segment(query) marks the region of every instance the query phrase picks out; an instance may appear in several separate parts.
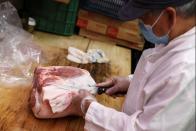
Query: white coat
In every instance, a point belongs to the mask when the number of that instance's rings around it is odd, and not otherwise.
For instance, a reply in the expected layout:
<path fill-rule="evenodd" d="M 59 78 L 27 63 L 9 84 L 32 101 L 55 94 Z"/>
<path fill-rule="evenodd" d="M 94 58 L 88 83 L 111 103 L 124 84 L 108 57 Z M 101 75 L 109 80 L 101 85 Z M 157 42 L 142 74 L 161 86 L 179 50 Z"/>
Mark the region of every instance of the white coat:
<path fill-rule="evenodd" d="M 166 46 L 159 45 L 152 49 L 149 49 L 144 52 L 139 62 L 130 85 L 123 107 L 122 112 L 119 112 L 113 109 L 104 106 L 94 101 L 90 106 L 86 114 L 85 119 L 85 130 L 92 131 L 195 131 L 195 32 L 196 28 L 195 27 L 190 30 L 184 34 L 178 37 L 173 40 Z"/>

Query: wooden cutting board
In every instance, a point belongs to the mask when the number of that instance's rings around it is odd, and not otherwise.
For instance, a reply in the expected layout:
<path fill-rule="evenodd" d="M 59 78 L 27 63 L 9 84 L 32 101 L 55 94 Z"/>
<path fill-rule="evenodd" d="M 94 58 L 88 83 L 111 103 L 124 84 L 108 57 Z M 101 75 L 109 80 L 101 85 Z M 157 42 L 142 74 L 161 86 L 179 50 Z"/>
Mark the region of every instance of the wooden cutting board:
<path fill-rule="evenodd" d="M 80 37 L 74 36 L 70 38 L 52 35 L 45 33 L 39 33 L 39 32 L 35 34 L 36 39 L 41 43 L 39 44 L 43 51 L 44 55 L 43 57 L 47 60 L 46 65 L 68 65 L 83 68 L 88 70 L 92 75 L 97 82 L 103 81 L 108 77 L 116 75 L 124 76 L 130 74 L 130 60 L 131 62 L 130 55 L 130 51 L 126 49 L 109 44 L 102 43 L 85 39 Z M 30 94 L 31 89 L 31 85 L 21 86 L 17 86 L 8 88 L 0 83 L 0 131 L 84 131 L 84 119 L 77 117 L 68 117 L 56 119 L 50 119 L 44 120 L 36 119 L 33 114 L 29 106 L 28 102 Z M 97 48 L 103 49 L 106 53 L 106 54 L 111 60 L 110 64 L 102 65 L 92 64 L 88 65 L 84 65 L 76 64 L 66 60 L 65 58 L 67 54 L 67 49 L 70 45 L 85 51 L 88 49 Z M 98 95 L 96 97 L 99 103 L 117 110 L 120 110 L 124 99 L 123 97 L 114 98 L 104 95 Z M 121 60 L 122 62 L 117 61 Z"/>
<path fill-rule="evenodd" d="M 0 86 L 0 131 L 83 131 L 84 125 L 84 121 L 82 118 L 78 117 L 68 117 L 56 119 L 50 119 L 44 120 L 36 119 L 33 114 L 30 107 L 29 106 L 29 97 L 31 89 L 31 87 L 30 86 L 22 87 L 18 87 L 6 88 L 2 86 Z M 124 98 L 120 98 L 114 99 L 104 95 L 100 95 L 102 96 L 97 96 L 98 101 L 103 104 L 119 110 L 122 102 Z"/>
<path fill-rule="evenodd" d="M 19 87 L 5 88 L 1 86 L 0 89 L 0 130 L 3 131 L 54 131 L 82 131 L 84 126 L 84 121 L 82 118 L 74 117 L 69 117 L 58 119 L 39 120 L 34 117 L 32 112 L 30 108 L 29 107 L 28 101 L 31 88 L 30 86 L 23 87 Z"/>

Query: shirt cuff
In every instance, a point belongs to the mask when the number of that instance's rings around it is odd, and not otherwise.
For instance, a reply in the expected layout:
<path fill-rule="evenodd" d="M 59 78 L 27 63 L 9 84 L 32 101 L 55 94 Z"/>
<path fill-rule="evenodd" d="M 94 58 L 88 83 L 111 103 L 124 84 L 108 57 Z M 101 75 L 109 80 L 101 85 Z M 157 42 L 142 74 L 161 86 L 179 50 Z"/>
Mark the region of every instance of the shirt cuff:
<path fill-rule="evenodd" d="M 96 102 L 92 102 L 89 107 L 87 111 L 85 116 L 85 120 L 90 121 L 92 121 L 93 118 L 95 113 L 100 109 L 98 108 L 102 108 L 99 106 L 103 106 L 102 105 Z"/>
<path fill-rule="evenodd" d="M 95 101 L 91 103 L 86 113 L 85 118 L 85 125 L 84 129 L 87 130 L 92 129 L 96 129 L 96 131 L 102 130 L 104 129 L 98 126 L 100 124 L 98 124 L 100 120 L 100 118 L 95 116 L 101 116 L 99 117 L 103 116 L 101 114 L 103 109 L 105 109 L 104 106 Z"/>

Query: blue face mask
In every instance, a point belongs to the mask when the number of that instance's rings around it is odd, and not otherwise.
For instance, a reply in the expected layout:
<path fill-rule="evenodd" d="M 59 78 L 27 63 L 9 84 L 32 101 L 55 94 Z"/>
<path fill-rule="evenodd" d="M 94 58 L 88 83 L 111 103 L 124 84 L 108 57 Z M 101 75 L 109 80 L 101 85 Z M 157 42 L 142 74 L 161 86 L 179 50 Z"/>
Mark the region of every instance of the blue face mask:
<path fill-rule="evenodd" d="M 154 44 L 162 44 L 167 45 L 169 42 L 169 35 L 170 31 L 165 35 L 160 37 L 155 34 L 154 35 L 153 28 L 155 25 L 156 25 L 160 18 L 163 14 L 164 13 L 163 11 L 152 26 L 148 25 L 145 25 L 141 20 L 139 23 L 140 30 L 143 35 L 147 41 L 148 41 Z"/>

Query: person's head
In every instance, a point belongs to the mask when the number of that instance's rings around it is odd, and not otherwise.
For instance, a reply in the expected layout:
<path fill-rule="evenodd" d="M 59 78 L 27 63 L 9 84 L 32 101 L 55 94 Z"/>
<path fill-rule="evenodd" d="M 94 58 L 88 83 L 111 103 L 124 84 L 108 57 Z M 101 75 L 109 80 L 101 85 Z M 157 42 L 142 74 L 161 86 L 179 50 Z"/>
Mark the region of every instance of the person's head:
<path fill-rule="evenodd" d="M 139 18 L 145 25 L 149 25 L 152 26 L 152 29 L 155 35 L 159 36 L 163 36 L 167 34 L 169 35 L 169 39 L 171 40 L 184 33 L 190 29 L 195 26 L 195 18 L 196 0 L 173 0 L 173 2 L 170 1 L 172 0 L 158 0 L 160 1 L 154 0 L 130 0 L 126 6 L 127 7 L 124 7 L 120 13 L 120 18 L 124 19 L 125 20 L 131 20 L 137 18 Z M 134 12 L 136 13 L 132 12 L 131 11 L 136 11 Z"/>

